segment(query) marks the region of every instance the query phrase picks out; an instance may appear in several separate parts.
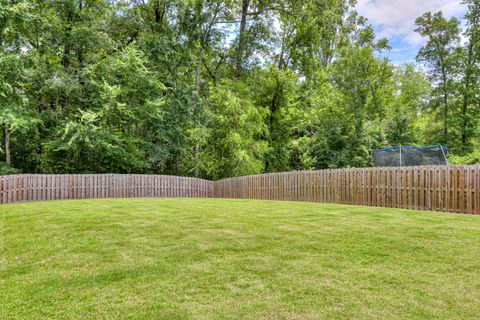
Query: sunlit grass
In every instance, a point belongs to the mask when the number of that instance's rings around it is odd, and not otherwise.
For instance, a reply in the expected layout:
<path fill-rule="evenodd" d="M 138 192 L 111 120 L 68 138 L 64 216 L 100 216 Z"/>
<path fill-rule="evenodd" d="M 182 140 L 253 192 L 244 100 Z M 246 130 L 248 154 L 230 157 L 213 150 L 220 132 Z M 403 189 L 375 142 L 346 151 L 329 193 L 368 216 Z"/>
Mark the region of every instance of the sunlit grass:
<path fill-rule="evenodd" d="M 480 217 L 466 215 L 408 211 L 393 209 L 328 205 L 310 203 L 240 200 L 194 199 L 108 199 L 110 200 L 54 201 L 0 206 L 0 319 L 104 318 L 169 319 L 257 319 L 261 318 L 282 319 L 448 319 L 478 319 L 480 311 Z"/>

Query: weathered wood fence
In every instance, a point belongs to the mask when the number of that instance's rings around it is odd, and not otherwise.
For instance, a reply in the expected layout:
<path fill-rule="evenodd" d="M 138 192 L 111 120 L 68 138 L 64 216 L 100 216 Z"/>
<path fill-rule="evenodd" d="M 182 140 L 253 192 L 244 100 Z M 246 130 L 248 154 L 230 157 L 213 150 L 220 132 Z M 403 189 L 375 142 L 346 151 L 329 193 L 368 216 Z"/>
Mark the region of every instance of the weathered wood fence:
<path fill-rule="evenodd" d="M 480 166 L 424 166 L 420 167 L 385 168 L 362 168 L 274 173 L 224 179 L 213 182 L 194 178 L 154 175 L 126 175 L 116 174 L 74 175 L 24 175 L 0 176 L 0 204 L 28 201 L 66 199 L 142 197 L 203 197 L 290 200 L 387 207 L 480 214 Z"/>
<path fill-rule="evenodd" d="M 21 174 L 23 175 L 0 176 L 0 203 L 10 203 L 28 201 L 71 199 L 104 198 L 149 197 L 213 197 L 213 182 L 194 178 L 158 175 L 112 174 L 54 175 L 32 174 Z"/>
<path fill-rule="evenodd" d="M 338 169 L 333 170 L 307 171 L 265 174 L 224 179 L 214 182 L 214 196 L 220 198 L 235 198 L 289 200 L 388 207 L 425 210 L 480 214 L 480 166 L 423 166 L 422 167 L 370 168 Z"/>

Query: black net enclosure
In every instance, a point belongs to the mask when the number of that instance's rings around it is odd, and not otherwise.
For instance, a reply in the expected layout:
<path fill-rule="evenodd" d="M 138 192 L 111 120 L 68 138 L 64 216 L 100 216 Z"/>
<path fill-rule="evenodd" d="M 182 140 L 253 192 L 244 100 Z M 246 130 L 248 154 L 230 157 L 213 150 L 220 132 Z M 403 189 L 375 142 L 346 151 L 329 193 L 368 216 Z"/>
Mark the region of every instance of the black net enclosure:
<path fill-rule="evenodd" d="M 421 147 L 413 146 L 396 146 L 388 148 L 373 150 L 374 161 L 375 167 L 421 166 L 422 165 L 447 165 L 448 163 L 446 156 L 448 148 L 441 145 L 436 145 L 432 146 L 425 146 Z"/>

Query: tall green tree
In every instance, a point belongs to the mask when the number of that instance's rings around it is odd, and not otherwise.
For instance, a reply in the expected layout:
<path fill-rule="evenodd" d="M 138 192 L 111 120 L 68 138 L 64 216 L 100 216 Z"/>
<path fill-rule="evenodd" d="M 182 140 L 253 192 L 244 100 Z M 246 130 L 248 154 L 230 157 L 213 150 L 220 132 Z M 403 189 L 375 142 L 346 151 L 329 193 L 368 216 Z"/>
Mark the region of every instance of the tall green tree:
<path fill-rule="evenodd" d="M 425 75 L 415 69 L 415 65 L 409 64 L 395 68 L 392 83 L 392 94 L 389 98 L 388 109 L 387 107 L 385 116 L 386 146 L 397 145 L 410 145 L 418 143 L 433 144 L 437 142 L 429 140 L 432 136 L 425 134 L 425 139 L 419 139 L 418 128 L 420 124 L 418 122 L 419 115 L 427 111 L 427 105 L 430 92 L 430 85 L 428 80 Z M 431 130 L 431 122 L 427 128 Z M 422 128 L 419 130 L 425 130 L 426 128 Z"/>
<path fill-rule="evenodd" d="M 27 109 L 28 97 L 27 75 L 30 63 L 29 53 L 27 47 L 28 43 L 24 33 L 28 21 L 36 19 L 35 15 L 29 11 L 29 3 L 25 1 L 12 1 L 2 0 L 0 3 L 0 126 L 2 127 L 3 139 L 3 147 L 4 159 L 7 165 L 11 165 L 13 163 L 11 146 L 13 133 L 25 132 L 34 127 L 36 121 L 35 116 Z"/>
<path fill-rule="evenodd" d="M 370 150 L 378 145 L 383 140 L 380 136 L 381 132 L 379 123 L 375 124 L 377 119 L 381 120 L 383 116 L 383 110 L 381 94 L 388 85 L 387 78 L 392 76 L 392 67 L 388 65 L 388 61 L 379 57 L 381 52 L 390 48 L 386 39 L 376 40 L 373 28 L 367 24 L 364 19 L 353 16 L 356 21 L 357 26 L 347 38 L 341 52 L 333 64 L 331 69 L 333 81 L 343 95 L 342 104 L 353 122 L 354 134 L 351 146 L 356 165 L 367 165 L 370 160 Z"/>
<path fill-rule="evenodd" d="M 252 93 L 245 85 L 229 80 L 217 85 L 213 91 L 209 100 L 211 114 L 210 132 L 206 146 L 200 155 L 205 160 L 205 166 L 209 176 L 216 179 L 231 176 L 236 176 L 261 173 L 264 168 L 263 158 L 268 149 L 267 143 L 259 138 L 266 133 L 265 119 L 266 113 L 260 109 L 255 108 L 252 102 Z"/>
<path fill-rule="evenodd" d="M 477 119 L 480 114 L 480 104 L 478 98 L 480 91 L 478 84 L 480 80 L 480 70 L 479 66 L 480 56 L 480 1 L 474 0 L 468 0 L 464 2 L 468 7 L 468 11 L 465 17 L 467 22 L 467 28 L 465 32 L 466 42 L 461 61 L 461 68 L 460 72 L 462 76 L 461 83 L 461 92 L 462 96 L 461 109 L 461 141 L 464 149 L 468 149 L 469 144 L 471 144 L 470 138 L 476 135 L 475 129 L 478 125 Z"/>
<path fill-rule="evenodd" d="M 354 10 L 354 1 L 330 0 L 233 0 L 229 1 L 211 0 L 0 0 L 0 157 L 13 166 L 26 172 L 124 172 L 174 174 L 213 178 L 264 172 L 371 165 L 371 149 L 397 144 L 432 143 L 446 142 L 455 155 L 468 155 L 454 159 L 477 159 L 472 152 L 479 144 L 479 81 L 478 0 L 465 0 L 468 10 L 464 31 L 456 19 L 447 19 L 440 13 L 428 13 L 417 19 L 417 31 L 428 40 L 419 53 L 417 65 L 395 66 L 384 54 L 390 48 L 387 40 L 379 40 L 372 26 Z M 458 41 L 463 31 L 465 42 Z"/>
<path fill-rule="evenodd" d="M 429 69 L 430 78 L 435 88 L 434 92 L 439 100 L 434 102 L 442 107 L 443 111 L 443 143 L 450 142 L 449 129 L 451 123 L 449 110 L 452 103 L 452 97 L 455 93 L 456 87 L 456 79 L 458 75 L 459 59 L 460 21 L 456 18 L 446 19 L 441 11 L 434 13 L 428 12 L 417 19 L 415 23 L 417 27 L 416 30 L 419 34 L 427 38 L 427 43 L 418 51 L 417 60 L 426 64 Z"/>

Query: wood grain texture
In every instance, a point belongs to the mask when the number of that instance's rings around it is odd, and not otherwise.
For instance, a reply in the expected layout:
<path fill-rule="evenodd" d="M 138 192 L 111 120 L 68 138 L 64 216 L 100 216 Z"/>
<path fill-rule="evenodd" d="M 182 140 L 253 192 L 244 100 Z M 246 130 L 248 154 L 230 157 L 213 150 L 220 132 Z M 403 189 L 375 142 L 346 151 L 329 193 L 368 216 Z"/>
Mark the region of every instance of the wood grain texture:
<path fill-rule="evenodd" d="M 185 177 L 150 175 L 95 174 L 50 175 L 38 174 L 23 174 L 21 175 L 0 176 L 0 204 L 20 202 L 71 199 L 106 198 L 145 197 L 199 197 L 204 198 L 213 196 L 213 182 L 201 179 Z"/>
<path fill-rule="evenodd" d="M 0 176 L 0 204 L 20 202 L 68 199 L 144 197 L 206 197 L 301 201 L 361 205 L 476 214 L 480 214 L 480 166 L 434 166 L 387 168 L 359 168 L 271 173 L 223 179 L 214 182 L 195 178 L 159 175 L 83 174 L 62 175 L 30 174 Z"/>
<path fill-rule="evenodd" d="M 399 208 L 463 213 L 480 214 L 480 165 L 472 166 L 433 166 L 382 168 L 360 168 L 271 173 L 267 174 L 223 179 L 214 182 L 214 196 L 220 198 L 245 198 L 254 199 L 304 201 Z"/>

